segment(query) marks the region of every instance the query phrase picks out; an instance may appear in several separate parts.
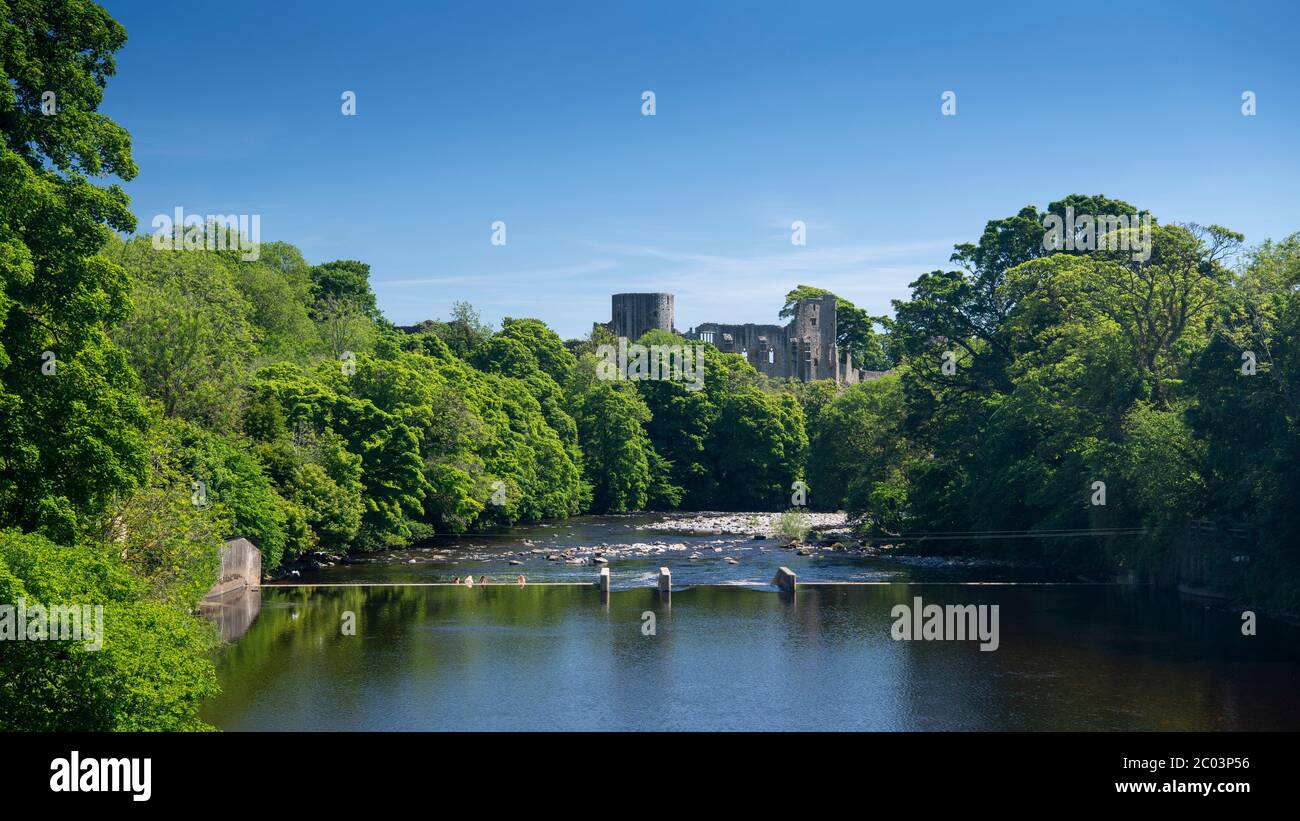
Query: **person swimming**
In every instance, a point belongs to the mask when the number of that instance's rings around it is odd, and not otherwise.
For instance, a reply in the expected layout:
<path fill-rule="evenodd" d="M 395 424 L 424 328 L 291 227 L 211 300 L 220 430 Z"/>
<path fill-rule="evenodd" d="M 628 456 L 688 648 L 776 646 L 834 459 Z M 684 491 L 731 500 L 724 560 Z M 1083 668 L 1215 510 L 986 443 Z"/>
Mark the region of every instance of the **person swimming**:
<path fill-rule="evenodd" d="M 485 585 L 486 583 L 486 578 L 484 575 L 480 575 L 478 583 L 481 585 Z"/>

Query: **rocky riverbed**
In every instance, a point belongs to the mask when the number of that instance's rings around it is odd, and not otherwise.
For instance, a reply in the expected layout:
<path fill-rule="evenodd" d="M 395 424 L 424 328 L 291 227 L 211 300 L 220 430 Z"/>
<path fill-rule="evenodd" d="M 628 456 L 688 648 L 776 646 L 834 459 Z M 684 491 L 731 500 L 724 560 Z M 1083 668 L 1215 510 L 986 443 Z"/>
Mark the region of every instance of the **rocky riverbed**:
<path fill-rule="evenodd" d="M 782 513 L 729 513 L 701 512 L 687 517 L 669 516 L 648 526 L 650 530 L 708 535 L 733 534 L 772 537 Z M 801 514 L 804 525 L 810 529 L 826 536 L 849 534 L 848 517 L 843 511 L 824 513 L 805 512 Z"/>
<path fill-rule="evenodd" d="M 773 534 L 781 513 L 685 513 L 588 516 L 515 528 L 508 532 L 441 536 L 402 548 L 348 555 L 311 553 L 271 577 L 294 582 L 368 581 L 373 582 L 447 582 L 470 575 L 497 582 L 512 581 L 522 574 L 530 581 L 590 581 L 596 568 L 609 564 L 619 587 L 652 584 L 660 566 L 671 567 L 675 584 L 767 584 L 778 566 L 788 565 L 804 580 L 892 581 L 914 577 L 943 578 L 955 570 L 1003 565 L 1009 571 L 989 578 L 1016 578 L 1010 564 L 967 557 L 903 556 L 894 545 L 855 538 L 844 513 L 803 513 L 803 525 L 810 530 L 803 541 L 791 544 Z"/>

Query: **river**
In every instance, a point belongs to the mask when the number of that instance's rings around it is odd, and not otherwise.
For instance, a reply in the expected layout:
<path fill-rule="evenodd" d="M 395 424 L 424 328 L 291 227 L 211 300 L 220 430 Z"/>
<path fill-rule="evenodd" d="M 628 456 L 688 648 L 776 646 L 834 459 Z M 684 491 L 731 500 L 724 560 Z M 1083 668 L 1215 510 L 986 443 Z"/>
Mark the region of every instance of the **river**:
<path fill-rule="evenodd" d="M 319 585 L 394 584 L 398 586 L 265 587 L 253 626 L 219 651 L 218 672 L 223 691 L 203 708 L 206 720 L 226 730 L 675 730 L 708 729 L 1017 730 L 1300 729 L 1300 628 L 1261 616 L 1255 636 L 1243 636 L 1239 613 L 1140 586 L 1087 584 L 1032 569 L 946 560 L 908 560 L 851 549 L 817 550 L 807 557 L 746 534 L 685 535 L 660 529 L 661 517 L 587 517 L 486 538 L 442 539 L 360 563 L 319 568 L 292 581 Z M 893 607 L 919 598 L 926 604 L 998 605 L 998 649 L 982 652 L 978 641 L 892 639 Z M 782 564 L 805 582 L 851 581 L 857 584 L 801 586 L 793 596 L 779 594 L 767 583 Z M 592 582 L 597 552 L 608 560 L 615 591 L 604 597 L 594 586 L 538 583 Z M 416 586 L 471 575 L 502 583 L 484 587 Z M 672 570 L 674 590 L 665 600 L 652 588 L 660 565 Z M 528 586 L 510 583 L 522 572 Z"/>

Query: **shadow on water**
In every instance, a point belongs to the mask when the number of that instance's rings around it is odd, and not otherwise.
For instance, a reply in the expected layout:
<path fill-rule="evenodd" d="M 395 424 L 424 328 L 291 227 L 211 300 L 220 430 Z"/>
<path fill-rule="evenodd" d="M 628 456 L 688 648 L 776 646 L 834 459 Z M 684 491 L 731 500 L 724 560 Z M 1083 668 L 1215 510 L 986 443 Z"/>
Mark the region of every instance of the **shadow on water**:
<path fill-rule="evenodd" d="M 801 587 L 793 597 L 736 585 L 677 589 L 667 601 L 651 587 L 616 591 L 605 599 L 591 586 L 266 588 L 257 620 L 241 639 L 222 648 L 217 665 L 224 692 L 205 706 L 205 718 L 223 729 L 382 730 L 421 729 L 736 729 L 1013 730 L 1300 729 L 1294 685 L 1300 680 L 1300 644 L 1295 627 L 1265 620 L 1254 637 L 1242 637 L 1237 614 L 1186 603 L 1149 589 L 1101 586 L 890 585 Z M 974 641 L 894 641 L 891 609 L 920 595 L 926 604 L 998 604 L 1001 641 L 996 651 L 982 652 Z"/>

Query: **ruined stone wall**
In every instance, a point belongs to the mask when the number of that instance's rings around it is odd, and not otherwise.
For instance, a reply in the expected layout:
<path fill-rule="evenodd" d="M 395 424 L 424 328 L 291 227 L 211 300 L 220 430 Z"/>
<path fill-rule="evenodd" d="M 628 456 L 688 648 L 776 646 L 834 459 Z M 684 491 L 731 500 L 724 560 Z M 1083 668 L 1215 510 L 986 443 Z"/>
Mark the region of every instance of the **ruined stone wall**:
<path fill-rule="evenodd" d="M 837 331 L 836 299 L 832 294 L 802 300 L 794 305 L 794 316 L 787 325 L 747 323 L 743 324 L 703 323 L 683 333 L 684 338 L 709 342 L 723 352 L 743 355 L 756 370 L 770 377 L 811 381 L 821 379 L 834 379 L 837 383 L 850 384 L 880 376 L 877 372 L 864 371 L 854 367 L 847 353 L 841 354 L 836 341 Z M 612 295 L 611 321 L 603 325 L 619 336 L 635 341 L 648 330 L 657 329 L 674 331 L 674 296 L 666 293 L 624 293 Z"/>
<path fill-rule="evenodd" d="M 795 305 L 794 317 L 788 325 L 703 323 L 687 332 L 685 337 L 710 342 L 723 352 L 742 354 L 753 367 L 770 377 L 798 379 L 805 382 L 820 379 L 842 379 L 836 336 L 835 297 L 829 295 L 801 301 Z"/>
<path fill-rule="evenodd" d="M 742 354 L 755 369 L 772 377 L 795 378 L 797 374 L 788 341 L 787 328 L 777 325 L 703 323 L 685 334 L 686 338 L 709 342 L 723 352 Z"/>

